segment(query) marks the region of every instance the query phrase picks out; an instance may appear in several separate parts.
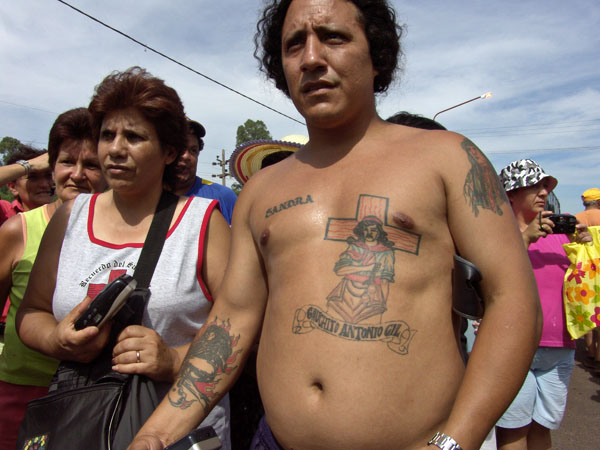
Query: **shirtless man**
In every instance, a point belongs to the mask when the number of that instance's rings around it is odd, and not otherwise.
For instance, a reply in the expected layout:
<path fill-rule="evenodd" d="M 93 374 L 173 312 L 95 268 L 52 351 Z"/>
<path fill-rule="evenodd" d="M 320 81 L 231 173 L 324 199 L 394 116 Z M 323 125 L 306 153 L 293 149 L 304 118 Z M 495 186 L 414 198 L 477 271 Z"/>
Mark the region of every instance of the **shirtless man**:
<path fill-rule="evenodd" d="M 170 393 L 136 437 L 132 449 L 159 449 L 191 429 L 232 385 L 256 337 L 260 334 L 257 374 L 268 425 L 280 447 L 287 449 L 424 449 L 433 438 L 438 448 L 457 449 L 436 433 L 447 435 L 467 450 L 477 449 L 521 386 L 540 336 L 539 304 L 533 276 L 512 212 L 492 166 L 472 142 L 454 133 L 410 128 L 385 122 L 377 115 L 374 93 L 386 90 L 397 61 L 397 27 L 385 1 L 335 0 L 273 0 L 259 22 L 266 70 L 306 119 L 311 142 L 285 160 L 254 175 L 243 188 L 234 213 L 230 262 L 210 317 L 190 349 L 180 374 Z M 456 319 L 451 310 L 451 275 L 455 250 L 482 269 L 486 314 L 466 370 L 456 341 Z M 361 250 L 352 248 L 349 238 L 359 241 L 353 229 L 369 215 L 383 226 L 393 271 L 374 263 L 365 269 L 374 276 L 336 273 L 335 266 L 347 251 L 359 260 Z M 385 306 L 364 315 L 364 287 L 371 282 L 378 290 Z M 353 295 L 342 296 L 333 309 L 331 295 L 344 276 Z M 266 429 L 259 429 L 254 448 L 270 448 Z M 277 212 L 266 218 L 265 214 L 277 204 Z"/>

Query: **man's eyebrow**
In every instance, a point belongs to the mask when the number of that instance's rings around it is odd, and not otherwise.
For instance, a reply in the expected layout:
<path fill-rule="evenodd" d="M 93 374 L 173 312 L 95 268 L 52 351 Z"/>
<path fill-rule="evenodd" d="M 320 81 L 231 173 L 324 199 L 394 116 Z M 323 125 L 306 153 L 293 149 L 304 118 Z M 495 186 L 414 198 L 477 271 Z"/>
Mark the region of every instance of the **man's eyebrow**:
<path fill-rule="evenodd" d="M 339 31 L 342 26 L 338 24 L 331 23 L 327 23 L 325 24 L 319 24 L 315 25 L 312 27 L 315 31 L 319 32 L 320 31 L 333 31 L 331 30 Z"/>
<path fill-rule="evenodd" d="M 292 32 L 285 36 L 283 36 L 283 42 L 284 44 L 292 40 L 299 39 L 297 38 L 302 38 L 306 35 L 306 31 L 303 29 L 299 29 Z"/>
<path fill-rule="evenodd" d="M 344 24 L 334 23 L 330 23 L 326 24 L 318 24 L 311 27 L 317 34 L 320 37 L 329 33 L 334 32 L 344 36 L 348 36 L 348 28 Z M 291 32 L 287 35 L 283 37 L 282 42 L 284 45 L 289 42 L 299 39 L 304 39 L 307 33 L 307 31 L 303 28 Z"/>
<path fill-rule="evenodd" d="M 314 25 L 313 29 L 319 34 L 323 33 L 334 32 L 346 35 L 349 33 L 350 28 L 347 24 L 341 23 L 327 23 L 323 24 Z"/>

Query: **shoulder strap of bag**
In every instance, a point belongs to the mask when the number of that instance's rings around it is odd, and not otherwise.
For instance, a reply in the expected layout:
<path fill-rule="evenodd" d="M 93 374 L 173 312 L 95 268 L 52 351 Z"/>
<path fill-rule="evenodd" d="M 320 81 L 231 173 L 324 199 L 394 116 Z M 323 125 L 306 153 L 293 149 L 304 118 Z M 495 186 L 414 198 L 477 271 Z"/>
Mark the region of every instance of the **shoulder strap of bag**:
<path fill-rule="evenodd" d="M 178 202 L 178 196 L 166 191 L 163 191 L 158 204 L 149 230 L 144 243 L 133 277 L 137 282 L 137 288 L 148 288 L 167 236 L 168 231 Z"/>
<path fill-rule="evenodd" d="M 128 325 L 138 325 L 142 323 L 145 308 L 150 296 L 149 286 L 157 263 L 164 245 L 168 231 L 179 197 L 164 190 L 158 204 L 135 269 L 133 277 L 137 282 L 136 288 L 114 320 L 120 324 L 113 324 L 115 332 L 114 339 L 122 329 Z"/>
<path fill-rule="evenodd" d="M 112 378 L 118 377 L 125 378 L 129 377 L 111 372 L 112 360 L 112 350 L 121 331 L 128 325 L 141 324 L 146 304 L 149 298 L 149 285 L 162 250 L 171 221 L 178 202 L 178 196 L 165 191 L 163 191 L 157 207 L 133 276 L 137 283 L 137 287 L 118 314 L 114 318 L 108 343 L 94 361 L 90 363 L 81 363 L 70 361 L 62 361 L 51 384 L 50 391 L 71 389 L 92 384 L 109 373 Z"/>

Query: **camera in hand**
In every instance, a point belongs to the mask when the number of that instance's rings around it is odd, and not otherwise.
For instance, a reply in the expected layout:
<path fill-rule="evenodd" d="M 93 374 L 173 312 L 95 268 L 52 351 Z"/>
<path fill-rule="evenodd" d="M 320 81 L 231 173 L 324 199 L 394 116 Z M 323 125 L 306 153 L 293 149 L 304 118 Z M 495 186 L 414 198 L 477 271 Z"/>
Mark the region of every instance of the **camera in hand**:
<path fill-rule="evenodd" d="M 165 450 L 219 450 L 222 446 L 220 441 L 214 429 L 210 426 L 203 427 L 193 430 L 181 439 L 173 444 L 165 448 Z"/>
<path fill-rule="evenodd" d="M 127 299 L 136 288 L 137 281 L 127 274 L 123 274 L 104 287 L 104 288 L 94 299 L 83 314 L 78 318 L 74 325 L 76 330 L 80 330 L 86 327 L 93 326 L 101 327 L 104 323 L 118 313 L 125 303 Z"/>
<path fill-rule="evenodd" d="M 568 214 L 553 214 L 546 217 L 554 223 L 553 234 L 570 234 L 575 232 L 576 228 L 576 220 L 575 216 Z"/>

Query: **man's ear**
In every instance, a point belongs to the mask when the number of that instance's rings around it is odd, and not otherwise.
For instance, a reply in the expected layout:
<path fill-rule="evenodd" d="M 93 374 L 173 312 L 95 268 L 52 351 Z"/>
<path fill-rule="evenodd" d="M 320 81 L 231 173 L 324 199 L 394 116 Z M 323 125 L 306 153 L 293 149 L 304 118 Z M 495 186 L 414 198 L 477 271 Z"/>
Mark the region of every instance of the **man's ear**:
<path fill-rule="evenodd" d="M 168 165 L 174 162 L 177 157 L 177 153 L 174 147 L 170 145 L 169 145 L 167 146 L 166 147 L 166 165 Z"/>
<path fill-rule="evenodd" d="M 13 195 L 13 196 L 18 197 L 19 194 L 16 188 L 16 184 L 15 181 L 11 181 L 7 183 L 7 186 L 10 191 Z"/>

